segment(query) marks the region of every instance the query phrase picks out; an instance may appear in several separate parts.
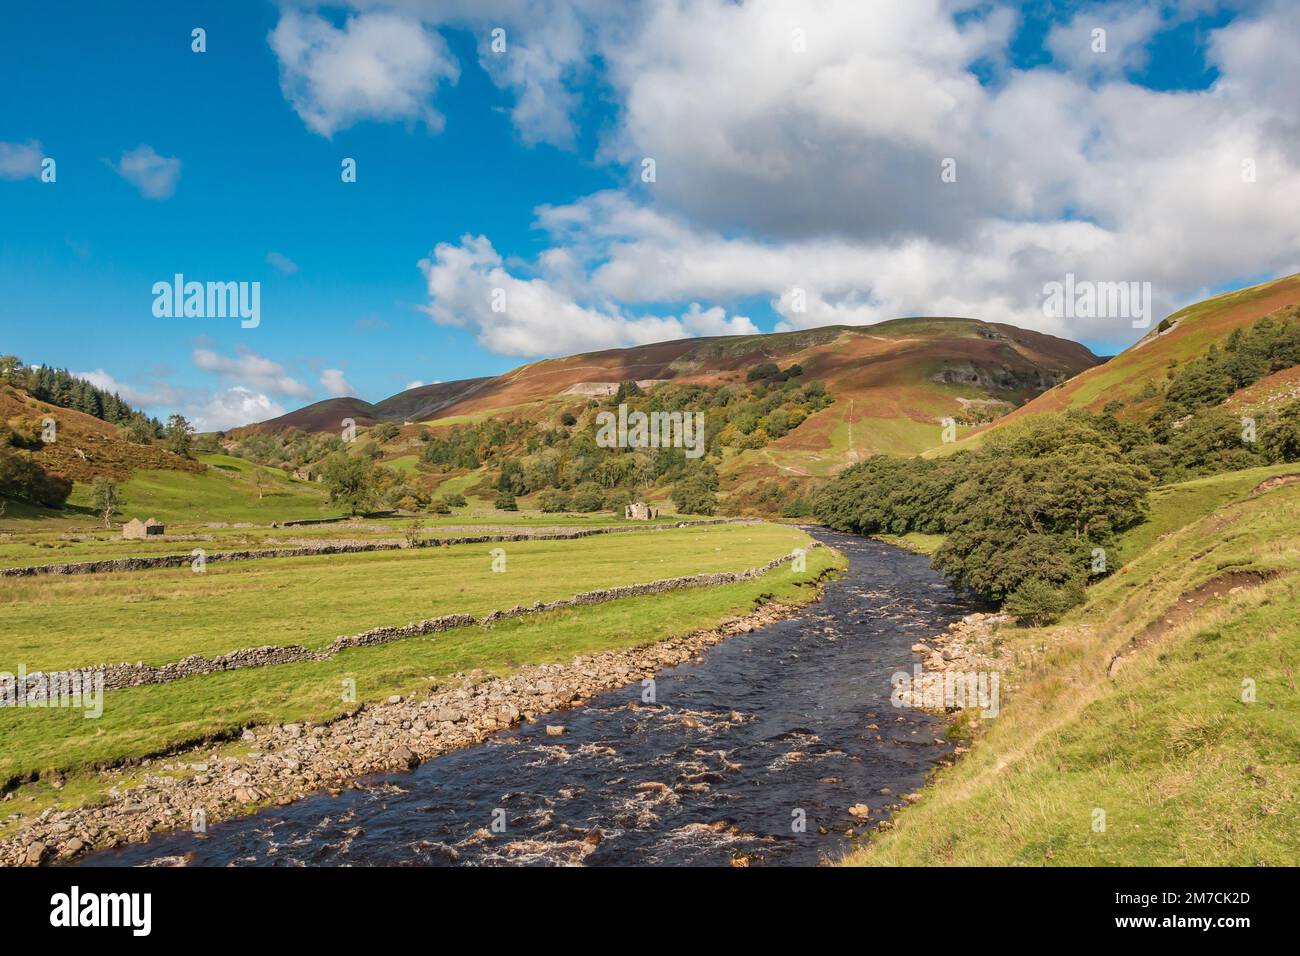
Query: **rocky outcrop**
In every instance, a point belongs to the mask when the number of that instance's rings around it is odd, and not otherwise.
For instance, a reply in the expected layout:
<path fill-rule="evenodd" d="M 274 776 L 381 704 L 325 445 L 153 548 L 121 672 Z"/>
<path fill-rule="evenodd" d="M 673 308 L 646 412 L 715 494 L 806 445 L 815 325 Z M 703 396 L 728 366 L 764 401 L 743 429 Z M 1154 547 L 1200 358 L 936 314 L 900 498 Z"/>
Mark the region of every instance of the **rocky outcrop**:
<path fill-rule="evenodd" d="M 1069 376 L 1065 371 L 1028 366 L 1024 367 L 992 366 L 967 361 L 948 364 L 932 376 L 932 381 L 944 384 L 956 384 L 974 386 L 987 390 L 1019 390 L 1026 389 L 1041 393 L 1063 381 Z"/>

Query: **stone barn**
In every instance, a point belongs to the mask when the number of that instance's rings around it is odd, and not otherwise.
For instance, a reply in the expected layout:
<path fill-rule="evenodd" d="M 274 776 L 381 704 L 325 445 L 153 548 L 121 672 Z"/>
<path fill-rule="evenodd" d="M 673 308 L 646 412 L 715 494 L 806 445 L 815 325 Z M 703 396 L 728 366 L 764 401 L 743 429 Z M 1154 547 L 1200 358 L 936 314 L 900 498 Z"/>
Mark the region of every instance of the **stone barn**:
<path fill-rule="evenodd" d="M 625 520 L 633 520 L 648 521 L 658 517 L 658 509 L 654 508 L 643 502 L 632 502 L 625 506 Z"/>
<path fill-rule="evenodd" d="M 123 525 L 121 537 L 131 539 L 143 539 L 156 536 L 162 536 L 165 532 L 165 525 L 151 517 L 142 523 L 138 518 L 130 521 Z"/>

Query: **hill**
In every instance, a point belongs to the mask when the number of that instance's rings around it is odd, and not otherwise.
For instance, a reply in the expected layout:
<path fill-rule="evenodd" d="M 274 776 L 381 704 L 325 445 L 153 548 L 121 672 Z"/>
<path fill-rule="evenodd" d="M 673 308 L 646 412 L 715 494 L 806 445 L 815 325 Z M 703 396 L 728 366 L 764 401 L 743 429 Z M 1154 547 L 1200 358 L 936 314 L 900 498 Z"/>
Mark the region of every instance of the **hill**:
<path fill-rule="evenodd" d="M 422 386 L 404 391 L 375 404 L 351 397 L 327 399 L 253 426 L 263 430 L 281 430 L 296 428 L 308 432 L 338 431 L 344 419 L 352 419 L 357 426 L 369 426 L 384 421 L 417 421 L 433 419 L 445 408 L 466 399 L 494 379 L 478 378 Z"/>
<path fill-rule="evenodd" d="M 78 482 L 88 482 L 99 476 L 123 481 L 136 469 L 173 470 L 201 473 L 205 467 L 202 463 L 180 457 L 156 444 L 139 444 L 126 440 L 120 428 L 83 412 L 37 400 L 21 388 L 5 385 L 0 387 L 0 422 L 25 425 L 39 433 L 43 420 L 54 419 L 54 440 L 44 443 L 32 455 L 42 466 Z"/>
<path fill-rule="evenodd" d="M 1227 293 L 1190 305 L 1169 316 L 1124 352 L 1044 392 L 1007 416 L 972 433 L 960 445 L 985 432 L 1034 415 L 1078 409 L 1099 412 L 1110 402 L 1125 403 L 1120 418 L 1141 418 L 1159 406 L 1161 391 L 1177 368 L 1206 355 L 1213 345 L 1221 348 L 1235 330 L 1245 330 L 1264 318 L 1295 316 L 1300 309 L 1300 274 Z M 1295 397 L 1300 393 L 1300 373 L 1290 368 L 1268 377 L 1229 399 L 1230 407 L 1243 408 Z"/>
<path fill-rule="evenodd" d="M 536 419 L 611 393 L 621 381 L 638 381 L 649 389 L 661 382 L 712 385 L 743 382 L 748 370 L 764 362 L 798 363 L 808 378 L 823 381 L 836 404 L 810 417 L 803 425 L 744 463 L 748 473 L 827 475 L 857 457 L 883 451 L 913 454 L 941 443 L 941 419 L 976 420 L 979 407 L 1008 410 L 1097 363 L 1097 357 L 1078 343 L 1006 325 L 959 318 L 906 318 L 864 327 L 833 326 L 799 332 L 689 339 L 589 353 L 530 363 L 499 376 L 422 386 L 372 405 L 357 399 L 330 399 L 250 427 L 259 430 L 334 431 L 345 416 L 364 426 L 385 420 L 445 424 L 502 411 Z"/>

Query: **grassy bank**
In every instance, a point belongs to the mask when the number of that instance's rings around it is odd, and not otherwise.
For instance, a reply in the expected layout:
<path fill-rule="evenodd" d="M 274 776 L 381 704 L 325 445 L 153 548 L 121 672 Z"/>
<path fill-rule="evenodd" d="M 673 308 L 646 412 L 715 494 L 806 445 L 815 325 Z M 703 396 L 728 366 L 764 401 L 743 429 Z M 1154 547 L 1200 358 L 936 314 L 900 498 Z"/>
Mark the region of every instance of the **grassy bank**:
<path fill-rule="evenodd" d="M 1001 714 L 980 726 L 970 754 L 937 776 L 935 784 L 868 847 L 845 862 L 863 865 L 1042 865 L 1295 864 L 1300 838 L 1300 692 L 1295 685 L 1300 656 L 1300 484 L 1249 495 L 1266 475 L 1243 472 L 1172 486 L 1156 494 L 1151 522 L 1119 543 L 1127 568 L 1091 587 L 1087 602 L 1053 628 L 1003 628 L 1001 649 L 1013 687 L 1003 694 Z M 1034 660 L 1017 674 L 1010 666 L 1014 660 Z M 1123 654 L 1123 666 L 1111 677 L 1110 664 Z M 1211 597 L 1203 586 L 1226 581 Z M 1254 703 L 1242 698 L 1253 687 Z"/>

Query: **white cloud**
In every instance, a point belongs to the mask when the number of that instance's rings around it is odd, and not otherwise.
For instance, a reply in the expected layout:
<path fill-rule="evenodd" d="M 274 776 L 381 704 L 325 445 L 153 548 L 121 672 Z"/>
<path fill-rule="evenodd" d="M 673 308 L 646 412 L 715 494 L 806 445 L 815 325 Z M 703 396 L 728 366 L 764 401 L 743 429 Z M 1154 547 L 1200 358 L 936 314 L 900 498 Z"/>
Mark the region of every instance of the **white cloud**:
<path fill-rule="evenodd" d="M 1124 321 L 1061 322 L 1041 314 L 1041 286 L 1070 272 L 1083 279 L 1151 281 L 1159 311 L 1169 311 L 1224 282 L 1290 271 L 1300 259 L 1300 56 L 1300 5 L 1280 0 L 1251 2 L 1224 26 L 1205 32 L 1206 59 L 1220 74 L 1209 90 L 1151 90 L 1127 82 L 1125 74 L 1145 64 L 1150 41 L 1172 26 L 1222 5 L 1216 0 L 1084 4 L 1055 25 L 1044 40 L 1054 62 L 1028 69 L 1013 68 L 1008 53 L 1020 13 L 1008 4 L 974 5 L 965 0 L 827 0 L 801 5 L 775 0 L 610 3 L 599 0 L 351 0 L 360 13 L 341 30 L 314 16 L 286 12 L 273 40 L 291 101 L 323 133 L 361 118 L 422 119 L 442 77 L 456 77 L 445 46 L 377 66 L 357 24 L 384 16 L 401 20 L 416 45 L 436 40 L 438 29 L 470 29 L 478 39 L 480 64 L 513 99 L 511 115 L 523 141 L 572 146 L 582 84 L 599 68 L 599 93 L 617 107 L 596 158 L 624 170 L 630 186 L 536 212 L 552 243 L 531 262 L 505 261 L 485 235 L 440 242 L 422 265 L 435 321 L 470 328 L 487 347 L 509 355 L 542 355 L 753 326 L 718 309 L 745 296 L 767 296 L 787 326 L 873 321 L 903 314 L 963 314 L 1118 342 L 1137 335 Z M 643 156 L 656 159 L 657 182 L 633 185 Z M 490 28 L 507 29 L 507 53 L 490 52 Z M 1092 53 L 1093 28 L 1107 29 L 1107 54 Z M 492 312 L 489 297 L 495 288 L 506 292 L 507 312 Z M 956 160 L 957 182 L 940 181 L 941 162 Z M 807 311 L 793 310 L 795 286 L 806 293 Z M 1242 180 L 1247 159 L 1258 170 L 1255 183 Z M 796 28 L 805 32 L 802 52 L 792 45 Z"/>
<path fill-rule="evenodd" d="M 166 199 L 174 194 L 181 172 L 182 162 L 174 157 L 164 157 L 157 153 L 151 145 L 143 144 L 133 150 L 123 152 L 119 162 L 109 164 L 116 172 L 138 189 L 143 196 L 152 199 Z"/>
<path fill-rule="evenodd" d="M 425 29 L 418 20 L 386 12 L 369 12 L 350 17 L 340 29 L 323 17 L 287 9 L 268 39 L 279 61 L 282 92 L 309 128 L 326 137 L 366 119 L 420 121 L 432 130 L 440 130 L 444 119 L 429 102 L 441 81 L 456 82 L 460 71 L 439 34 Z"/>
<path fill-rule="evenodd" d="M 266 262 L 283 274 L 290 275 L 297 273 L 299 268 L 295 262 L 283 254 L 276 251 L 267 252 Z"/>
<path fill-rule="evenodd" d="M 181 389 L 167 382 L 155 381 L 146 387 L 138 387 L 119 380 L 100 367 L 92 371 L 72 373 L 98 387 L 117 394 L 136 409 L 164 417 L 173 412 L 183 414 L 198 431 L 225 430 L 285 414 L 286 409 L 265 394 L 241 385 L 214 392 L 201 389 Z"/>
<path fill-rule="evenodd" d="M 198 431 L 225 430 L 277 417 L 286 413 L 286 409 L 266 395 L 242 386 L 235 386 L 207 397 L 202 401 L 185 406 L 184 413 Z"/>
<path fill-rule="evenodd" d="M 426 383 L 421 380 L 414 380 L 404 384 L 402 391 L 407 391 L 425 386 L 427 384 L 435 384 L 438 382 Z"/>
<path fill-rule="evenodd" d="M 355 395 L 356 391 L 346 379 L 341 369 L 323 369 L 319 380 L 322 386 L 331 397 L 346 397 Z"/>
<path fill-rule="evenodd" d="M 756 332 L 754 324 L 742 315 L 727 319 L 721 308 L 702 309 L 693 304 L 681 317 L 626 314 L 610 301 L 583 304 L 566 294 L 562 287 L 541 276 L 523 278 L 510 273 L 486 237 L 465 235 L 457 245 L 442 243 L 419 265 L 425 276 L 430 297 L 429 314 L 440 324 L 470 328 L 482 344 L 500 354 L 529 356 L 576 352 L 654 342 L 728 330 L 730 334 Z"/>
<path fill-rule="evenodd" d="M 1079 11 L 1069 23 L 1055 26 L 1050 30 L 1045 44 L 1057 62 L 1080 72 L 1119 77 L 1126 70 L 1141 68 L 1148 62 L 1147 44 L 1162 23 L 1162 10 L 1151 4 L 1113 3 L 1089 7 Z"/>
<path fill-rule="evenodd" d="M 157 382 L 145 387 L 138 387 L 126 382 L 120 381 L 101 367 L 91 371 L 79 371 L 71 373 L 76 377 L 84 379 L 99 388 L 117 395 L 136 409 L 142 409 L 181 404 L 185 401 L 185 394 L 168 383 Z"/>
<path fill-rule="evenodd" d="M 32 140 L 27 143 L 16 143 L 0 142 L 0 179 L 9 180 L 19 180 L 27 178 L 39 178 L 44 155 L 40 141 Z"/>
<path fill-rule="evenodd" d="M 294 397 L 305 397 L 310 395 L 310 388 L 289 375 L 283 366 L 246 348 L 240 347 L 236 357 L 226 357 L 204 347 L 192 351 L 192 361 L 200 369 L 237 382 L 241 385 L 277 394 Z"/>

